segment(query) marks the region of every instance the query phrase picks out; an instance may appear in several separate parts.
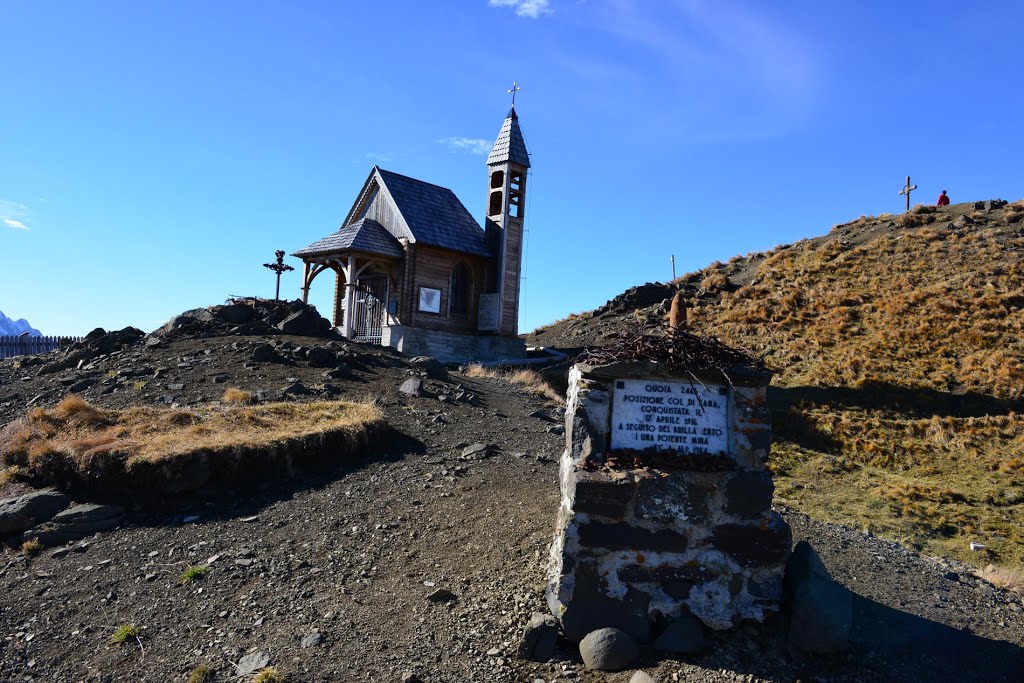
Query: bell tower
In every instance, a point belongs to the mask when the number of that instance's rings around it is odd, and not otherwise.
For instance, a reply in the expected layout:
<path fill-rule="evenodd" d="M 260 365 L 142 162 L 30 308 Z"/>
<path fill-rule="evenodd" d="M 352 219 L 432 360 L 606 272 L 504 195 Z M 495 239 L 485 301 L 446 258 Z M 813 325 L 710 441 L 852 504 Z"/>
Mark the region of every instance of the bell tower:
<path fill-rule="evenodd" d="M 519 89 L 513 85 L 513 104 L 503 124 L 487 160 L 488 172 L 488 194 L 486 206 L 486 230 L 496 258 L 496 276 L 492 282 L 492 291 L 497 292 L 497 332 L 504 336 L 518 336 L 518 326 L 520 283 L 527 175 L 530 167 L 530 160 L 514 106 L 514 91 Z"/>

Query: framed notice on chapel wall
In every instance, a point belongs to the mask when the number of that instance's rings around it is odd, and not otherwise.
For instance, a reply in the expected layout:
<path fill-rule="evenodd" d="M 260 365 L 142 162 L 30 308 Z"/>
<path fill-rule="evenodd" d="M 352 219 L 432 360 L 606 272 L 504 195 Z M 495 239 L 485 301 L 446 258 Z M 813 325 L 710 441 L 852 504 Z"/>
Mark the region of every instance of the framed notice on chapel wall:
<path fill-rule="evenodd" d="M 498 311 L 499 301 L 498 294 L 494 293 L 488 294 L 481 294 L 479 299 L 478 318 L 478 330 L 483 331 L 496 331 L 498 327 Z"/>
<path fill-rule="evenodd" d="M 437 314 L 441 311 L 440 310 L 441 289 L 419 287 L 419 302 L 418 311 Z"/>

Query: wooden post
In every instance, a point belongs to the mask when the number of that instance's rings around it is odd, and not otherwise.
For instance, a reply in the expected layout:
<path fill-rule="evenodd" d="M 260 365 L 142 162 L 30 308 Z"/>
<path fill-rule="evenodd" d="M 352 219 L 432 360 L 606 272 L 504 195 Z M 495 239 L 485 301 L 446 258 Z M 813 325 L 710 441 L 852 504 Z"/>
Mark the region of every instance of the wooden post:
<path fill-rule="evenodd" d="M 356 270 L 355 255 L 349 255 L 347 265 L 345 270 L 346 274 L 345 293 L 345 304 L 343 333 L 346 338 L 352 339 L 354 335 L 354 328 L 352 318 L 355 305 L 355 286 Z"/>
<path fill-rule="evenodd" d="M 304 261 L 303 276 L 303 284 L 301 289 L 302 293 L 302 300 L 304 304 L 308 304 L 308 300 L 310 284 L 309 282 L 310 264 Z"/>

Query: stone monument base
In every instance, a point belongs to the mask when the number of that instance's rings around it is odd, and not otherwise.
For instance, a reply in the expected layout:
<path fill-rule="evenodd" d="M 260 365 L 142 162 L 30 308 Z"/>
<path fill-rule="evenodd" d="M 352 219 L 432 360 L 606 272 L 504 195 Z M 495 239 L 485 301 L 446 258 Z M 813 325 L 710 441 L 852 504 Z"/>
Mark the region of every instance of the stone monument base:
<path fill-rule="evenodd" d="M 548 603 L 567 637 L 577 641 L 590 632 L 607 626 L 621 629 L 641 641 L 650 641 L 673 620 L 695 617 L 711 630 L 729 629 L 746 620 L 760 621 L 781 607 L 783 574 L 793 541 L 790 528 L 770 506 L 774 489 L 770 473 L 764 467 L 771 438 L 766 400 L 767 375 L 703 376 L 684 380 L 653 365 L 641 363 L 611 367 L 575 366 L 570 373 L 566 420 L 567 445 L 560 462 L 561 501 L 549 567 Z M 654 440 L 674 443 L 675 449 L 612 447 L 635 438 L 640 445 Z"/>

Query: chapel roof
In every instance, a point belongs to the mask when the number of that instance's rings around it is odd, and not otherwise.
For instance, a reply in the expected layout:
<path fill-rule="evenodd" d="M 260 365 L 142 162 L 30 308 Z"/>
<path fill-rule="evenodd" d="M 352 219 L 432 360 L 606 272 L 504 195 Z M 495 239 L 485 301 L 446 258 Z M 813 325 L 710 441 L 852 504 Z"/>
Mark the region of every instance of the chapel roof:
<path fill-rule="evenodd" d="M 449 189 L 375 167 L 383 186 L 390 195 L 408 227 L 415 242 L 482 256 L 490 256 L 484 232 L 455 194 Z"/>
<path fill-rule="evenodd" d="M 500 130 L 496 140 L 487 160 L 489 166 L 509 162 L 517 164 L 526 168 L 530 168 L 530 161 L 524 138 L 518 122 L 518 117 L 513 106 L 509 112 Z"/>
<path fill-rule="evenodd" d="M 348 250 L 399 258 L 403 256 L 404 251 L 399 241 L 379 223 L 372 219 L 365 218 L 354 222 L 294 253 L 295 257 L 315 256 L 340 251 Z"/>

